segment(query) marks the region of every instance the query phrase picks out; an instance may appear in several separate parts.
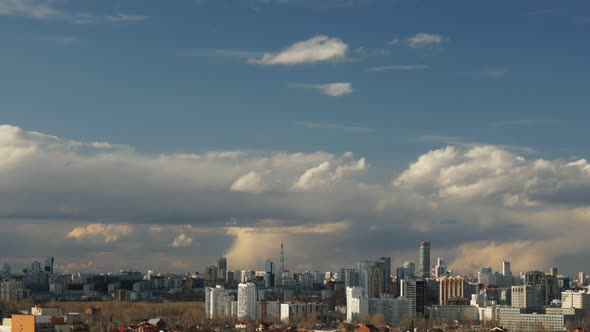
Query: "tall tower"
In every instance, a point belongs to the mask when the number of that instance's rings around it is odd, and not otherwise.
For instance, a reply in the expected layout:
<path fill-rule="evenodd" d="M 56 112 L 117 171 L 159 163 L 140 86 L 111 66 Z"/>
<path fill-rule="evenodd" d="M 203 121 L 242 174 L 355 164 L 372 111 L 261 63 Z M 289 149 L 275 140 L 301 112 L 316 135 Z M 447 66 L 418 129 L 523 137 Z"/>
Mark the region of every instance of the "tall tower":
<path fill-rule="evenodd" d="M 280 260 L 280 269 L 281 277 L 284 272 L 285 272 L 284 255 L 284 248 L 283 243 L 281 243 Z"/>
<path fill-rule="evenodd" d="M 420 242 L 419 263 L 419 275 L 422 277 L 426 277 L 424 278 L 430 277 L 430 242 L 428 241 L 423 240 Z"/>
<path fill-rule="evenodd" d="M 219 280 L 224 283 L 227 281 L 227 259 L 224 257 L 219 257 L 217 263 L 217 280 Z"/>

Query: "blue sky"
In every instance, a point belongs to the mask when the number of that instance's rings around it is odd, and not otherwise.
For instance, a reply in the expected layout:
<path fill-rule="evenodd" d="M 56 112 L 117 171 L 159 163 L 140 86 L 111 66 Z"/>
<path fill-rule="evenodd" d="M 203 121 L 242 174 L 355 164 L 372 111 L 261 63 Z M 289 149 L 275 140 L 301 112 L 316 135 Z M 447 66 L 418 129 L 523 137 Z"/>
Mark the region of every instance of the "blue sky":
<path fill-rule="evenodd" d="M 589 27 L 590 5 L 582 1 L 563 3 L 532 1 L 491 3 L 407 1 L 222 1 L 181 1 L 163 4 L 159 1 L 62 1 L 46 3 L 67 17 L 31 17 L 26 13 L 1 15 L 0 32 L 3 48 L 1 65 L 2 121 L 26 128 L 86 140 L 107 139 L 132 145 L 137 149 L 153 152 L 180 150 L 248 149 L 357 151 L 388 163 L 401 159 L 405 164 L 428 147 L 437 146 L 437 142 L 416 142 L 416 136 L 453 136 L 466 141 L 528 146 L 544 154 L 581 153 L 586 134 L 577 125 L 588 120 L 586 113 L 589 45 L 585 42 Z M 345 60 L 296 65 L 263 66 L 247 63 L 247 57 L 228 54 L 275 52 L 317 35 L 337 38 L 349 46 Z M 340 97 L 330 97 L 313 90 L 288 88 L 290 83 L 325 84 L 335 82 L 351 82 L 354 93 Z M 124 15 L 141 17 L 124 23 L 102 21 L 83 24 L 71 23 L 80 12 L 98 17 Z M 443 42 L 419 48 L 408 47 L 406 39 L 420 32 L 442 36 Z M 312 129 L 296 125 L 307 122 L 374 129 L 366 132 Z M 421 65 L 427 69 L 368 72 L 371 67 Z M 42 5 L 43 1 L 19 1 L 31 7 Z M 390 40 L 399 40 L 395 45 L 386 45 Z"/>
<path fill-rule="evenodd" d="M 366 185 L 388 184 L 428 151 L 452 146 L 466 151 L 477 146 L 488 146 L 532 160 L 546 159 L 561 164 L 587 157 L 589 88 L 590 30 L 590 3 L 583 1 L 495 1 L 283 0 L 214 0 L 182 1 L 0 0 L 0 123 L 32 131 L 80 142 L 106 142 L 127 145 L 141 158 L 215 151 L 255 151 L 259 154 L 327 152 L 332 165 L 371 170 L 358 175 Z M 303 48 L 317 46 L 323 57 L 316 54 L 297 62 L 290 57 L 299 44 Z M 354 153 L 354 161 L 367 160 L 362 167 L 340 156 L 349 151 Z M 258 184 L 262 173 L 258 171 L 245 184 Z M 103 218 L 89 213 L 80 222 L 90 222 Z M 335 168 L 330 181 L 342 178 Z M 261 193 L 270 186 L 248 188 Z M 287 55 L 287 61 L 268 61 Z M 125 221 L 126 216 L 113 216 L 113 220 Z M 4 212 L 5 216 L 27 217 Z"/>

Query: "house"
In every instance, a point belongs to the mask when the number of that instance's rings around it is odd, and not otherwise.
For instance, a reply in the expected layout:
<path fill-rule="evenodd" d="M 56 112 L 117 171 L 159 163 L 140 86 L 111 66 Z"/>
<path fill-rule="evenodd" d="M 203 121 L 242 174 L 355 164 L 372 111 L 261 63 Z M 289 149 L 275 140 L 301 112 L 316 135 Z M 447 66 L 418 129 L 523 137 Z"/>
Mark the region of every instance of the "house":
<path fill-rule="evenodd" d="M 354 331 L 359 332 L 379 332 L 379 329 L 375 326 L 372 324 L 362 324 Z"/>
<path fill-rule="evenodd" d="M 152 318 L 147 321 L 147 323 L 155 326 L 159 329 L 163 329 L 166 327 L 166 323 L 163 319 L 159 318 Z"/>

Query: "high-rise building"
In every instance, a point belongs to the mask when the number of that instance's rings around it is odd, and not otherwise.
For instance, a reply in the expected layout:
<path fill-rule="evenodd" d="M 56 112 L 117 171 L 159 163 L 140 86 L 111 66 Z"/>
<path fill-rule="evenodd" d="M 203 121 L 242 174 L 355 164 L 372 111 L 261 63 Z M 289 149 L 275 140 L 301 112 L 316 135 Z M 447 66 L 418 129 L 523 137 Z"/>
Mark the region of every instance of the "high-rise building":
<path fill-rule="evenodd" d="M 386 293 L 391 293 L 391 258 L 389 257 L 380 257 L 376 262 L 378 265 L 383 267 L 383 292 Z"/>
<path fill-rule="evenodd" d="M 533 287 L 529 285 L 520 285 L 516 286 L 511 286 L 511 307 L 516 308 L 525 308 L 536 307 L 535 300 L 535 296 Z"/>
<path fill-rule="evenodd" d="M 210 265 L 206 267 L 205 278 L 205 284 L 208 286 L 215 286 L 217 280 L 218 270 L 216 265 Z"/>
<path fill-rule="evenodd" d="M 383 277 L 384 279 L 383 265 L 374 264 L 368 268 L 368 280 L 367 297 L 371 297 L 376 298 L 380 297 L 384 292 L 384 286 Z"/>
<path fill-rule="evenodd" d="M 437 257 L 437 264 L 435 268 L 435 277 L 438 278 L 446 274 L 446 267 L 444 259 L 439 257 L 438 259 Z"/>
<path fill-rule="evenodd" d="M 558 268 L 554 267 L 550 268 L 550 270 L 549 274 L 552 276 L 553 276 L 557 277 L 558 273 Z"/>
<path fill-rule="evenodd" d="M 511 265 L 509 261 L 504 260 L 502 263 L 502 274 L 505 276 L 511 275 Z"/>
<path fill-rule="evenodd" d="M 32 264 L 31 268 L 31 272 L 33 275 L 38 274 L 41 272 L 41 263 L 37 261 L 34 261 Z"/>
<path fill-rule="evenodd" d="M 420 242 L 419 261 L 419 275 L 422 277 L 426 278 L 430 277 L 431 268 L 430 265 L 430 242 L 424 240 Z"/>
<path fill-rule="evenodd" d="M 273 261 L 270 259 L 266 259 L 265 264 L 265 270 L 267 274 L 272 273 L 272 274 L 276 273 L 275 269 L 275 265 Z"/>
<path fill-rule="evenodd" d="M 342 269 L 341 272 L 342 275 L 345 283 L 345 287 L 355 287 L 359 286 L 359 273 L 357 269 Z"/>
<path fill-rule="evenodd" d="M 416 266 L 414 262 L 410 261 L 406 261 L 403 265 L 404 269 L 406 270 L 405 273 L 406 276 L 415 276 L 416 272 Z"/>
<path fill-rule="evenodd" d="M 218 285 L 215 287 L 207 287 L 205 290 L 205 311 L 207 319 L 222 318 L 229 318 L 231 315 L 231 304 L 233 297 L 225 290 L 223 286 Z"/>
<path fill-rule="evenodd" d="M 359 281 L 358 285 L 366 292 L 368 289 L 368 279 L 369 281 L 368 271 L 369 267 L 373 265 L 374 263 L 373 261 L 365 260 L 363 261 L 359 261 L 358 264 L 359 277 Z"/>
<path fill-rule="evenodd" d="M 410 300 L 411 304 L 412 312 L 415 313 L 416 311 L 416 278 L 412 277 L 405 277 L 407 278 L 401 280 L 400 291 L 401 296 Z"/>
<path fill-rule="evenodd" d="M 219 257 L 217 261 L 217 277 L 216 279 L 222 281 L 220 282 L 225 283 L 227 279 L 227 259 L 224 257 Z"/>
<path fill-rule="evenodd" d="M 241 320 L 256 320 L 257 304 L 257 294 L 256 287 L 254 283 L 240 283 L 238 286 L 237 313 L 237 318 Z"/>
<path fill-rule="evenodd" d="M 428 292 L 427 281 L 423 279 L 419 279 L 417 280 L 416 281 L 416 312 L 419 313 L 424 314 L 425 312 L 425 307 L 428 302 Z"/>
<path fill-rule="evenodd" d="M 438 279 L 439 283 L 439 305 L 447 305 L 450 299 L 460 299 L 465 298 L 465 286 L 466 282 L 463 276 L 456 276 L 454 277 L 443 277 Z"/>
<path fill-rule="evenodd" d="M 552 275 L 546 274 L 540 271 L 530 271 L 525 274 L 525 285 L 529 285 L 533 288 L 535 303 L 534 307 L 540 307 L 549 305 L 552 301 L 559 298 L 561 294 L 560 293 L 557 277 Z"/>
<path fill-rule="evenodd" d="M 585 281 L 585 277 L 584 272 L 578 272 L 578 286 L 582 287 L 583 285 L 584 287 Z"/>
<path fill-rule="evenodd" d="M 351 323 L 358 320 L 363 310 L 361 310 L 361 299 L 363 298 L 364 290 L 359 287 L 346 287 L 346 295 L 347 317 L 347 321 Z"/>
<path fill-rule="evenodd" d="M 54 257 L 48 257 L 50 256 L 46 257 L 45 258 L 44 271 L 47 273 L 52 274 L 54 271 Z"/>

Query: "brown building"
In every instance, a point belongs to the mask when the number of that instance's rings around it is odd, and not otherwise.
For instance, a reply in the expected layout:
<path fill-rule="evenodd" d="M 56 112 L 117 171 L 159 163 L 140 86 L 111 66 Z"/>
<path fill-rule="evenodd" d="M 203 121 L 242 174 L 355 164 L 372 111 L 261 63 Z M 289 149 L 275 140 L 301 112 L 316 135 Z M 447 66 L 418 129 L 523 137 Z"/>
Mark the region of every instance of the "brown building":
<path fill-rule="evenodd" d="M 457 276 L 455 277 L 443 277 L 438 279 L 439 283 L 439 305 L 448 305 L 450 299 L 465 298 L 465 281 L 464 277 Z"/>

